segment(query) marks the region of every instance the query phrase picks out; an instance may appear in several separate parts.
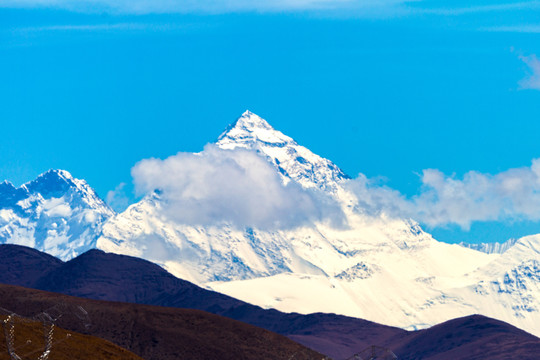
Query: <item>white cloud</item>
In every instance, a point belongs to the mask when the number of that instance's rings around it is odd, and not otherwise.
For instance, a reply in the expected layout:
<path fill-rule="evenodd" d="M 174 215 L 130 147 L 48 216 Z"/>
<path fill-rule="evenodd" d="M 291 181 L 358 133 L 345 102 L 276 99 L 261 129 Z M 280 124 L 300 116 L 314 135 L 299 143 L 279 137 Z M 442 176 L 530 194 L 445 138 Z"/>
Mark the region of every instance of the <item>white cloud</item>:
<path fill-rule="evenodd" d="M 485 3 L 473 2 L 468 6 L 450 6 L 442 8 L 431 8 L 429 2 L 425 0 L 0 0 L 0 8 L 55 8 L 66 9 L 71 11 L 97 13 L 106 12 L 126 14 L 198 13 L 214 14 L 244 12 L 280 12 L 313 11 L 328 15 L 340 15 L 362 17 L 387 17 L 417 14 L 430 14 L 444 16 L 456 16 L 474 13 L 497 12 L 516 10 L 521 11 L 534 11 L 540 7 L 540 2 L 536 0 L 518 2 L 498 3 Z"/>
<path fill-rule="evenodd" d="M 202 153 L 179 153 L 164 160 L 156 159 L 145 159 L 136 164 L 131 171 L 138 194 L 148 193 L 158 189 L 164 202 L 164 215 L 181 223 L 189 224 L 210 225 L 228 222 L 240 227 L 255 227 L 263 229 L 291 228 L 308 224 L 314 221 L 331 221 L 335 226 L 344 224 L 341 211 L 330 199 L 319 192 L 305 190 L 293 182 L 284 185 L 274 167 L 254 152 L 242 149 L 224 150 L 208 144 Z"/>
<path fill-rule="evenodd" d="M 119 23 L 115 24 L 104 24 L 82 25 L 58 25 L 35 27 L 29 27 L 17 29 L 20 31 L 30 32 L 53 31 L 98 31 L 121 30 L 145 30 L 150 27 L 148 24 L 128 23 Z"/>
<path fill-rule="evenodd" d="M 530 72 L 526 78 L 522 79 L 519 83 L 520 88 L 525 89 L 533 89 L 540 90 L 540 62 L 534 54 L 529 56 L 520 56 L 520 58 L 529 68 L 529 72 Z"/>
<path fill-rule="evenodd" d="M 181 223 L 196 225 L 212 225 L 228 222 L 240 227 L 257 227 L 263 229 L 291 228 L 310 224 L 315 221 L 327 221 L 336 226 L 346 226 L 343 213 L 336 203 L 319 191 L 306 190 L 293 182 L 284 185 L 278 173 L 272 165 L 254 152 L 242 149 L 224 150 L 208 144 L 202 153 L 179 153 L 164 160 L 156 159 L 144 159 L 133 167 L 132 173 L 137 193 L 144 194 L 160 189 L 163 202 L 163 215 Z M 529 167 L 510 169 L 493 175 L 472 171 L 459 178 L 447 175 L 435 169 L 425 169 L 420 176 L 421 188 L 417 195 L 408 197 L 385 185 L 378 179 L 369 179 L 361 173 L 356 179 L 346 182 L 345 186 L 355 193 L 358 199 L 357 211 L 373 216 L 383 213 L 402 218 L 411 218 L 431 227 L 437 227 L 455 224 L 467 230 L 474 221 L 499 221 L 540 220 L 540 159 L 534 159 Z"/>
<path fill-rule="evenodd" d="M 120 31 L 167 31 L 193 29 L 199 25 L 182 23 L 184 24 L 170 24 L 148 23 L 108 23 L 106 24 L 71 24 L 28 27 L 22 27 L 14 29 L 13 31 L 21 33 L 57 32 L 97 32 Z"/>
<path fill-rule="evenodd" d="M 488 27 L 482 28 L 480 29 L 484 31 L 495 32 L 506 32 L 529 33 L 540 33 L 540 25 L 536 24 L 526 24 L 522 25 L 502 26 Z"/>
<path fill-rule="evenodd" d="M 420 193 L 408 199 L 398 192 L 373 182 L 362 175 L 357 179 L 351 181 L 351 187 L 363 201 L 360 205 L 368 211 L 378 211 L 401 217 L 409 217 L 433 227 L 451 224 L 456 224 L 467 230 L 474 221 L 540 220 L 540 159 L 535 159 L 530 167 L 512 169 L 493 175 L 471 171 L 467 173 L 460 179 L 446 175 L 435 169 L 424 170 L 421 176 L 422 186 Z"/>
<path fill-rule="evenodd" d="M 45 200 L 43 204 L 43 208 L 49 217 L 62 217 L 66 218 L 71 216 L 72 210 L 68 204 L 67 204 L 63 198 L 54 198 L 47 200 Z"/>
<path fill-rule="evenodd" d="M 124 210 L 128 207 L 129 203 L 129 199 L 125 191 L 126 183 L 121 183 L 116 186 L 114 190 L 109 191 L 106 196 L 106 202 L 110 207 L 119 212 Z"/>
<path fill-rule="evenodd" d="M 4 0 L 0 2 L 0 7 L 39 7 L 60 8 L 74 11 L 91 12 L 109 11 L 114 12 L 136 14 L 161 13 L 191 13 L 195 12 L 212 13 L 242 12 L 246 11 L 265 12 L 274 12 L 304 10 L 326 10 L 355 9 L 359 10 L 387 8 L 407 2 L 407 0 Z"/>
<path fill-rule="evenodd" d="M 470 14 L 481 13 L 498 12 L 514 10 L 533 10 L 540 7 L 540 2 L 534 0 L 532 1 L 514 2 L 495 4 L 485 4 L 477 5 L 471 2 L 470 6 L 462 7 L 433 8 L 419 8 L 418 11 L 424 13 L 437 15 L 454 16 Z"/>
<path fill-rule="evenodd" d="M 376 215 L 382 213 L 398 216 L 405 216 L 407 217 L 412 215 L 412 206 L 409 202 L 400 192 L 382 184 L 382 179 L 368 179 L 364 174 L 359 174 L 357 178 L 346 183 L 345 186 L 356 194 L 358 201 L 357 211 L 372 215 Z"/>

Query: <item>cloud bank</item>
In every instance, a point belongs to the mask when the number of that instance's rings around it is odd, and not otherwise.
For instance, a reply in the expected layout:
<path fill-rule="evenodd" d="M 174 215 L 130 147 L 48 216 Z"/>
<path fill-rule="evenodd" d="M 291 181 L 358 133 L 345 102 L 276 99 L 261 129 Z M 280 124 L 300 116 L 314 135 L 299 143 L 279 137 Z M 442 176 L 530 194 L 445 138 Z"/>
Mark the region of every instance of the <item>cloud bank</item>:
<path fill-rule="evenodd" d="M 136 164 L 131 170 L 136 190 L 140 195 L 159 190 L 162 198 L 164 215 L 180 223 L 195 225 L 215 225 L 226 222 L 241 227 L 256 227 L 262 229 L 284 229 L 307 225 L 315 221 L 331 221 L 334 226 L 343 226 L 343 215 L 339 207 L 328 197 L 317 191 L 306 190 L 292 182 L 284 185 L 278 173 L 272 165 L 253 151 L 240 149 L 224 150 L 208 144 L 202 153 L 179 153 L 164 160 L 156 159 L 145 159 Z"/>
<path fill-rule="evenodd" d="M 534 54 L 529 56 L 520 56 L 520 58 L 529 68 L 529 72 L 528 76 L 520 81 L 519 85 L 521 89 L 531 89 L 540 90 L 540 62 Z"/>
<path fill-rule="evenodd" d="M 478 221 L 499 221 L 540 220 L 540 159 L 534 159 L 530 167 L 517 168 L 508 170 L 494 175 L 471 171 L 467 173 L 460 179 L 446 175 L 435 169 L 428 169 L 423 171 L 420 179 L 422 184 L 419 194 L 408 199 L 397 191 L 374 182 L 361 175 L 349 184 L 350 188 L 355 192 L 360 200 L 359 206 L 369 212 L 383 212 L 393 216 L 412 218 L 431 227 L 444 226 L 450 224 L 456 224 L 466 230 L 470 228 L 471 223 Z"/>
<path fill-rule="evenodd" d="M 240 228 L 249 227 L 269 230 L 288 229 L 323 221 L 337 227 L 347 226 L 344 213 L 335 201 L 318 190 L 307 190 L 292 181 L 284 185 L 280 175 L 272 165 L 254 151 L 242 149 L 224 150 L 208 144 L 201 153 L 179 153 L 164 160 L 156 159 L 145 159 L 134 165 L 132 172 L 136 192 L 140 195 L 159 190 L 163 201 L 163 215 L 177 222 L 192 225 L 217 225 L 227 222 Z M 437 227 L 455 224 L 467 231 L 473 222 L 484 221 L 503 221 L 540 220 L 540 158 L 533 160 L 529 167 L 516 168 L 493 174 L 470 171 L 460 178 L 449 176 L 436 169 L 425 169 L 420 176 L 421 186 L 417 195 L 406 197 L 398 191 L 382 184 L 378 179 L 370 179 L 361 174 L 355 179 L 344 182 L 344 187 L 354 193 L 358 200 L 355 210 L 368 216 L 386 215 L 391 217 L 410 218 L 430 227 Z M 115 199 L 124 190 L 122 185 L 106 197 L 111 204 L 123 198 Z"/>

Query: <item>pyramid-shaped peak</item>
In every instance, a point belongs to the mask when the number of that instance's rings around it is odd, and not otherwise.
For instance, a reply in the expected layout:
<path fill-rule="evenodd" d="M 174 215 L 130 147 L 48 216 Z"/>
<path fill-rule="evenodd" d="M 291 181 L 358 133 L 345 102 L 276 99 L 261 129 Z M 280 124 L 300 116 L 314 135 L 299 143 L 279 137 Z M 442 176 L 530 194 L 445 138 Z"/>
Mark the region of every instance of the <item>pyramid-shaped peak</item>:
<path fill-rule="evenodd" d="M 234 128 L 241 128 L 249 131 L 250 130 L 262 129 L 269 130 L 274 130 L 272 126 L 264 119 L 248 110 L 246 110 L 237 120 L 233 125 Z"/>
<path fill-rule="evenodd" d="M 68 171 L 59 169 L 49 169 L 49 170 L 41 174 L 35 179 L 25 184 L 27 187 L 37 183 L 57 183 L 68 184 L 73 185 L 76 180 Z"/>
<path fill-rule="evenodd" d="M 38 194 L 45 199 L 56 198 L 60 198 L 67 195 L 71 200 L 76 202 L 76 206 L 96 209 L 105 214 L 112 215 L 113 211 L 97 194 L 93 188 L 84 180 L 75 178 L 67 170 L 52 169 L 43 173 L 33 180 L 20 187 L 31 194 Z"/>
<path fill-rule="evenodd" d="M 74 179 L 68 171 L 56 169 L 50 169 L 37 177 L 36 179 L 29 182 L 24 185 L 30 192 L 38 192 L 43 195 L 51 193 L 62 193 L 66 191 L 71 187 L 76 186 Z"/>
<path fill-rule="evenodd" d="M 40 178 L 57 178 L 63 180 L 73 180 L 73 176 L 68 171 L 60 169 L 51 169 L 38 176 L 38 180 Z"/>
<path fill-rule="evenodd" d="M 247 110 L 220 135 L 217 142 L 218 146 L 227 148 L 231 148 L 241 144 L 244 148 L 249 143 L 253 144 L 262 142 L 268 144 L 283 145 L 288 143 L 292 143 L 296 144 L 293 139 L 276 130 L 264 119 L 248 110 Z"/>

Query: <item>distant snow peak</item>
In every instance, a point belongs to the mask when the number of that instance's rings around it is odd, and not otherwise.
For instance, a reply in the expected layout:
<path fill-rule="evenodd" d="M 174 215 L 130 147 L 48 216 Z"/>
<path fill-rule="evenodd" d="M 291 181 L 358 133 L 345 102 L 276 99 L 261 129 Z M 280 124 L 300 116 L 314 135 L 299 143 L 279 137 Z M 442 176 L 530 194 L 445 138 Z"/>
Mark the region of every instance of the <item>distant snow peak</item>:
<path fill-rule="evenodd" d="M 27 183 L 27 184 L 36 183 L 40 183 L 49 181 L 50 182 L 65 182 L 69 183 L 75 180 L 71 173 L 65 170 L 59 169 L 50 169 L 37 176 L 37 178 Z"/>
<path fill-rule="evenodd" d="M 35 179 L 23 185 L 30 192 L 40 192 L 44 197 L 58 195 L 62 194 L 70 188 L 70 187 L 75 185 L 73 180 L 74 180 L 70 173 L 64 170 L 59 170 L 51 169 L 41 174 Z"/>
<path fill-rule="evenodd" d="M 12 243 L 30 246 L 66 260 L 76 256 L 94 247 L 95 241 L 105 220 L 115 214 L 85 181 L 73 178 L 70 173 L 64 170 L 50 170 L 18 188 L 7 182 L 0 184 L 0 211 L 5 214 L 0 220 L 0 243 Z"/>
<path fill-rule="evenodd" d="M 60 179 L 68 180 L 72 180 L 74 179 L 70 172 L 66 170 L 60 169 L 50 169 L 40 175 L 39 175 L 37 179 L 44 177 L 56 177 Z"/>

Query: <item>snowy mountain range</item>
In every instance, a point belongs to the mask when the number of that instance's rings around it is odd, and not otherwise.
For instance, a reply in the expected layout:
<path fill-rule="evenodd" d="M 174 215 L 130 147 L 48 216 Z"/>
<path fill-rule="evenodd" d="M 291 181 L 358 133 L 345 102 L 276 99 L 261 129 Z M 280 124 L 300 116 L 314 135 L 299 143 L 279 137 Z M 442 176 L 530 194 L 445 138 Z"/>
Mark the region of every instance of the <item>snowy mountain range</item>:
<path fill-rule="evenodd" d="M 503 320 L 540 336 L 540 235 L 518 239 L 515 244 L 474 249 L 436 241 L 413 220 L 392 217 L 381 211 L 374 212 L 364 206 L 363 199 L 348 186 L 351 179 L 332 162 L 317 155 L 270 126 L 267 122 L 251 112 L 246 112 L 219 137 L 214 146 L 224 151 L 246 149 L 254 152 L 271 164 L 285 186 L 292 184 L 336 204 L 344 219 L 345 226 L 318 219 L 292 227 L 270 229 L 237 225 L 231 222 L 195 225 L 166 216 L 167 193 L 155 190 L 120 214 L 114 214 L 83 181 L 74 179 L 64 171 L 51 171 L 18 189 L 7 183 L 0 184 L 0 241 L 32 246 L 66 260 L 94 246 L 105 251 L 140 257 L 158 263 L 176 276 L 257 305 L 302 313 L 327 312 L 352 316 L 410 329 L 421 328 L 461 316 L 478 313 Z"/>

